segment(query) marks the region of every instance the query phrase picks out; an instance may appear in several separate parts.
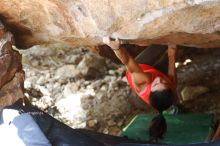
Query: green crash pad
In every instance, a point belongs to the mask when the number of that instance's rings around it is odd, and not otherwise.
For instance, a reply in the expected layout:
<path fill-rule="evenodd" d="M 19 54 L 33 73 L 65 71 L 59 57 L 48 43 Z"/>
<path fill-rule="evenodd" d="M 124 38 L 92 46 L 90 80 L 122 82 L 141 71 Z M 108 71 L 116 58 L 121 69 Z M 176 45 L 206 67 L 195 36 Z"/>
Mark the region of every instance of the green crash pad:
<path fill-rule="evenodd" d="M 193 114 L 180 114 L 174 115 L 164 114 L 164 116 L 167 122 L 167 131 L 164 136 L 162 140 L 159 141 L 159 143 L 174 144 L 187 144 L 209 142 L 210 139 L 213 132 L 214 116 L 213 114 L 195 113 L 191 113 Z M 148 127 L 150 122 L 155 115 L 156 114 L 142 114 L 135 117 L 134 117 L 132 121 L 123 129 L 122 136 L 125 136 L 132 139 L 141 140 L 145 141 L 149 140 Z"/>

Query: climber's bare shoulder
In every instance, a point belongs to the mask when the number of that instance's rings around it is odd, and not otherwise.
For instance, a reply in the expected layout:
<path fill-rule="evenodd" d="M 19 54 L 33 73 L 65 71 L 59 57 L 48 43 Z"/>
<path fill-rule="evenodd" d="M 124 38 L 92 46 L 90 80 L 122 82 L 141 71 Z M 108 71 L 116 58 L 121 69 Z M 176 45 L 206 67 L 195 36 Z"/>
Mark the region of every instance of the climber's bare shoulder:
<path fill-rule="evenodd" d="M 132 74 L 131 72 L 132 81 L 134 85 L 134 86 L 137 90 L 141 92 L 142 90 L 146 88 L 146 87 L 150 82 L 151 78 L 151 74 L 150 73 L 138 72 L 133 72 Z"/>

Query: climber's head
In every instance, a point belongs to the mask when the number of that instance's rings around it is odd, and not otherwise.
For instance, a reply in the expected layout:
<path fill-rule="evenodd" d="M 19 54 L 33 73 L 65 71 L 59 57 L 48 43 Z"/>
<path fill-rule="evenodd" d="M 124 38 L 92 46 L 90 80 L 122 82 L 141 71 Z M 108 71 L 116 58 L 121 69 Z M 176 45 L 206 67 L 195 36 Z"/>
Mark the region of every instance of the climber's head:
<path fill-rule="evenodd" d="M 154 118 L 153 119 L 150 125 L 149 133 L 151 137 L 151 138 L 155 139 L 162 138 L 163 135 L 166 131 L 166 127 L 167 127 L 165 118 L 163 116 L 162 112 L 167 109 L 173 104 L 174 98 L 172 91 L 167 81 L 160 77 L 156 77 L 154 81 L 152 83 L 150 97 L 150 103 L 152 107 L 156 109 L 159 113 L 159 115 L 158 115 Z"/>
<path fill-rule="evenodd" d="M 164 90 L 169 89 L 169 86 L 167 81 L 163 78 L 159 76 L 157 76 L 153 81 L 151 85 L 151 92 L 159 91 L 163 91 Z"/>
<path fill-rule="evenodd" d="M 173 103 L 173 94 L 171 89 L 167 81 L 161 77 L 157 76 L 153 81 L 151 85 L 150 102 L 151 106 L 158 110 L 159 112 L 165 110 L 170 107 Z"/>

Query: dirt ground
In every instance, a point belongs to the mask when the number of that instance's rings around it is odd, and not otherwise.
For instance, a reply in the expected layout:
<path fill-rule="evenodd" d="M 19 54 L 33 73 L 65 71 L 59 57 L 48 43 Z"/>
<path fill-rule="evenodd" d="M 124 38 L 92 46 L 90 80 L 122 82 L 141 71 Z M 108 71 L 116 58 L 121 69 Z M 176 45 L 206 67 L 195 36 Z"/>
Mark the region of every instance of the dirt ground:
<path fill-rule="evenodd" d="M 198 94 L 198 96 L 194 97 L 190 100 L 183 102 L 184 107 L 190 112 L 202 112 L 213 113 L 215 114 L 217 119 L 219 119 L 220 113 L 220 93 L 219 89 L 220 81 L 220 49 L 199 49 L 189 48 L 184 50 L 182 57 L 178 56 L 180 62 L 188 58 L 189 58 L 193 61 L 185 66 L 177 68 L 178 74 L 178 85 L 179 93 L 183 87 L 186 86 L 200 86 L 204 87 L 208 89 L 202 94 Z M 189 92 L 192 93 L 192 90 Z M 191 88 L 194 89 L 196 88 Z"/>
<path fill-rule="evenodd" d="M 26 91 L 26 96 L 30 99 L 32 103 L 48 113 L 57 119 L 63 122 L 73 128 L 86 128 L 107 134 L 118 135 L 121 133 L 121 129 L 127 124 L 132 117 L 139 113 L 148 112 L 152 110 L 141 101 L 131 90 L 128 86 L 124 76 L 125 72 L 124 66 L 114 64 L 109 60 L 92 53 L 85 49 L 81 48 L 76 49 L 70 48 L 60 48 L 59 46 L 45 47 L 36 46 L 30 49 L 20 51 L 23 55 L 23 67 L 26 73 L 25 87 Z M 214 113 L 219 120 L 220 116 L 220 93 L 219 89 L 220 81 L 220 49 L 204 49 L 186 48 L 180 47 L 177 59 L 178 65 L 177 69 L 178 83 L 178 92 L 181 103 L 187 112 L 201 112 Z"/>

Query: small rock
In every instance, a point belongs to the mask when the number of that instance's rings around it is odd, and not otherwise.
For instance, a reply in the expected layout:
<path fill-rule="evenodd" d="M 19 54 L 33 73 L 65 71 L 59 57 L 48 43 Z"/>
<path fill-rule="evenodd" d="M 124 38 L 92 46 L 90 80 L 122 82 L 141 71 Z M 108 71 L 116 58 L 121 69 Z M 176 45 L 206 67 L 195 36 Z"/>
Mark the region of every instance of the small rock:
<path fill-rule="evenodd" d="M 79 93 L 81 92 L 73 94 L 68 94 L 63 97 L 65 98 L 62 98 L 55 103 L 55 107 L 56 106 L 58 110 L 64 118 L 70 121 L 75 122 L 74 126 L 75 124 L 77 127 L 77 124 L 85 121 L 86 119 L 86 112 L 81 106 L 81 98 L 87 95 L 84 94 L 86 93 Z"/>
<path fill-rule="evenodd" d="M 118 82 L 117 84 L 116 80 L 112 80 L 111 82 L 110 80 L 109 86 L 109 90 L 117 90 L 118 88 Z"/>
<path fill-rule="evenodd" d="M 67 79 L 69 78 L 78 76 L 80 73 L 76 68 L 74 65 L 65 65 L 63 66 L 58 69 L 57 70 L 55 74 L 55 78 L 58 79 Z"/>
<path fill-rule="evenodd" d="M 118 121 L 117 124 L 118 127 L 121 127 L 124 123 L 123 119 L 122 119 Z"/>
<path fill-rule="evenodd" d="M 121 76 L 125 74 L 126 70 L 126 68 L 125 67 L 121 67 L 117 69 L 116 72 Z"/>
<path fill-rule="evenodd" d="M 102 91 L 106 91 L 107 89 L 106 85 L 104 85 L 100 88 Z"/>
<path fill-rule="evenodd" d="M 110 127 L 109 130 L 109 134 L 112 135 L 119 136 L 121 134 L 121 130 L 116 126 L 112 126 L 114 127 Z"/>
<path fill-rule="evenodd" d="M 37 45 L 38 46 L 33 46 L 33 47 L 29 49 L 30 54 L 33 56 L 42 56 L 46 57 L 55 55 L 55 51 L 54 51 L 50 48 L 49 47 L 45 47 Z"/>
<path fill-rule="evenodd" d="M 50 73 L 48 71 L 45 75 L 45 78 L 48 79 L 51 77 Z"/>
<path fill-rule="evenodd" d="M 36 85 L 36 87 L 39 91 L 40 90 L 41 93 L 45 96 L 51 96 L 51 94 L 44 86 Z"/>
<path fill-rule="evenodd" d="M 52 98 L 48 96 L 44 96 L 40 98 L 41 99 L 37 101 L 33 104 L 39 107 L 40 109 L 44 110 L 51 106 L 52 106 L 53 102 Z"/>
<path fill-rule="evenodd" d="M 105 128 L 103 131 L 104 134 L 108 134 L 109 132 L 108 128 Z"/>
<path fill-rule="evenodd" d="M 104 80 L 105 82 L 109 82 L 111 80 L 111 76 L 105 76 Z"/>
<path fill-rule="evenodd" d="M 27 93 L 32 97 L 39 98 L 43 96 L 42 92 L 38 89 L 32 88 L 26 88 Z"/>
<path fill-rule="evenodd" d="M 32 60 L 31 63 L 31 65 L 35 67 L 38 66 L 39 66 L 39 61 L 37 60 Z"/>
<path fill-rule="evenodd" d="M 77 69 L 80 70 L 81 74 L 86 78 L 89 79 L 100 78 L 102 74 L 101 73 L 103 69 L 103 66 L 105 66 L 105 63 L 103 58 L 99 57 L 98 56 L 98 55 L 93 54 L 89 53 L 85 55 L 82 61 L 78 64 Z"/>
<path fill-rule="evenodd" d="M 85 128 L 86 126 L 86 122 L 87 121 L 83 122 L 77 125 L 78 128 Z M 71 128 L 76 128 L 74 126 Z"/>
<path fill-rule="evenodd" d="M 191 100 L 199 96 L 200 95 L 204 94 L 205 93 L 209 92 L 209 88 L 201 86 L 186 86 L 186 88 L 185 86 L 181 92 L 182 100 L 185 101 Z"/>
<path fill-rule="evenodd" d="M 44 76 L 40 76 L 36 83 L 40 85 L 43 85 L 45 82 L 46 81 Z"/>
<path fill-rule="evenodd" d="M 53 86 L 54 89 L 59 88 L 61 86 L 57 81 Z"/>
<path fill-rule="evenodd" d="M 97 127 L 96 126 L 98 123 L 99 122 L 95 119 L 90 120 L 88 122 L 88 126 L 91 128 Z"/>
<path fill-rule="evenodd" d="M 65 95 L 66 97 L 77 92 L 79 88 L 79 85 L 77 84 L 71 83 L 67 83 L 69 84 L 65 85 L 63 93 L 64 93 L 64 97 Z"/>
<path fill-rule="evenodd" d="M 114 70 L 110 70 L 108 71 L 109 75 L 115 75 L 115 71 Z"/>
<path fill-rule="evenodd" d="M 95 68 L 91 68 L 90 66 L 90 68 L 86 67 L 86 68 L 80 70 L 85 79 L 89 80 L 94 79 L 100 78 L 102 76 L 99 70 Z"/>
<path fill-rule="evenodd" d="M 85 81 L 84 84 L 86 86 L 90 84 L 90 82 L 89 81 Z"/>
<path fill-rule="evenodd" d="M 105 91 L 101 91 L 97 93 L 96 94 L 96 99 L 98 100 L 102 100 L 105 96 L 106 98 L 106 92 Z"/>
<path fill-rule="evenodd" d="M 110 79 L 111 81 L 116 82 L 117 78 L 116 76 L 112 76 Z"/>
<path fill-rule="evenodd" d="M 82 59 L 83 58 L 79 55 L 73 55 L 71 56 L 66 56 L 65 58 L 65 62 L 71 64 L 75 65 L 79 64 L 79 63 Z"/>
<path fill-rule="evenodd" d="M 55 88 L 54 90 L 53 85 L 54 84 L 43 84 L 45 85 L 47 90 L 49 90 L 47 91 L 51 93 L 55 90 L 58 90 Z"/>
<path fill-rule="evenodd" d="M 66 97 L 68 97 L 70 95 L 74 94 L 75 92 L 79 87 L 74 87 L 74 84 L 70 83 L 66 85 L 65 86 L 63 91 L 63 95 Z"/>
<path fill-rule="evenodd" d="M 103 83 L 99 80 L 96 81 L 91 84 L 91 88 L 96 89 L 94 88 L 99 88 L 102 84 Z"/>
<path fill-rule="evenodd" d="M 112 120 L 110 120 L 107 122 L 108 126 L 112 126 L 116 125 L 116 122 L 115 121 L 111 119 Z"/>

